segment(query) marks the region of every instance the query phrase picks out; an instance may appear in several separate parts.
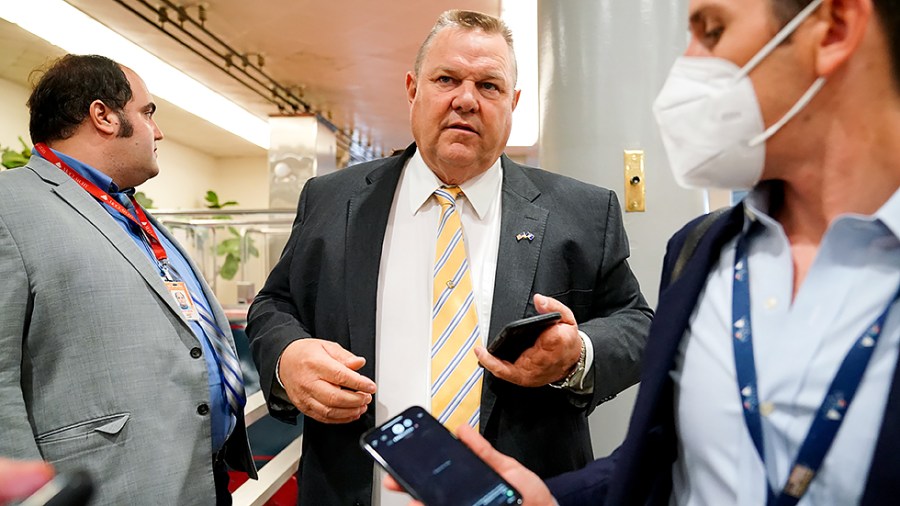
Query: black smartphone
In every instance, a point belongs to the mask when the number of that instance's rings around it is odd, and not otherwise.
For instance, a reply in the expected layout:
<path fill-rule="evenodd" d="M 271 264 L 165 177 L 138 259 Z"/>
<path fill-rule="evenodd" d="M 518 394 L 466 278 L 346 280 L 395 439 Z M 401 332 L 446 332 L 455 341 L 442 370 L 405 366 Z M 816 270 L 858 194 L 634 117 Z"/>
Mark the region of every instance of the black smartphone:
<path fill-rule="evenodd" d="M 88 472 L 81 470 L 65 471 L 59 473 L 47 483 L 21 502 L 18 506 L 85 506 L 93 495 L 94 487 L 93 482 Z"/>
<path fill-rule="evenodd" d="M 414 405 L 385 423 L 366 432 L 360 439 L 361 446 L 416 499 L 428 506 L 481 506 L 522 505 L 522 497 L 518 492 L 423 408 Z"/>
<path fill-rule="evenodd" d="M 561 317 L 560 312 L 550 312 L 529 317 L 514 321 L 508 324 L 501 330 L 496 339 L 489 343 L 487 349 L 492 355 L 512 363 L 527 349 L 534 345 L 535 341 L 543 330 L 557 322 Z"/>

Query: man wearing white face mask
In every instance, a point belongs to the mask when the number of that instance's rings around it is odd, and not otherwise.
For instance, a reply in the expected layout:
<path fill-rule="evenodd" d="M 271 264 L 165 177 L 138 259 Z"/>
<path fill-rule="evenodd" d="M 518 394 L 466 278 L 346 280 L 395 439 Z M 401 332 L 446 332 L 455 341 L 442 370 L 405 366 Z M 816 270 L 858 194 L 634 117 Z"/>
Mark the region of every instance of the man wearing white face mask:
<path fill-rule="evenodd" d="M 700 218 L 672 237 L 665 262 L 659 304 L 644 356 L 641 387 L 625 443 L 609 457 L 543 484 L 511 459 L 500 455 L 470 430 L 459 436 L 524 494 L 527 504 L 589 505 L 749 505 L 896 504 L 900 491 L 900 371 L 897 367 L 900 338 L 900 191 L 900 1 L 890 0 L 690 0 L 691 42 L 685 57 L 677 62 L 654 107 L 676 179 L 687 187 L 753 188 L 746 201 L 715 219 Z M 680 256 L 686 244 L 692 255 Z"/>

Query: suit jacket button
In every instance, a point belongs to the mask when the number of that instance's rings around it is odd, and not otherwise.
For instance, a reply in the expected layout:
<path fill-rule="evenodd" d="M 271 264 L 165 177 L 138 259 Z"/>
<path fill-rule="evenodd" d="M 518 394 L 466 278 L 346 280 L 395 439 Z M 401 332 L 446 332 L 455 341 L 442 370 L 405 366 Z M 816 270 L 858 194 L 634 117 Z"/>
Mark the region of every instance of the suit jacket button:
<path fill-rule="evenodd" d="M 190 350 L 190 356 L 195 359 L 199 359 L 202 355 L 202 351 L 199 347 L 195 347 Z"/>
<path fill-rule="evenodd" d="M 201 403 L 197 408 L 197 413 L 202 416 L 208 415 L 209 411 L 209 406 L 205 403 Z"/>

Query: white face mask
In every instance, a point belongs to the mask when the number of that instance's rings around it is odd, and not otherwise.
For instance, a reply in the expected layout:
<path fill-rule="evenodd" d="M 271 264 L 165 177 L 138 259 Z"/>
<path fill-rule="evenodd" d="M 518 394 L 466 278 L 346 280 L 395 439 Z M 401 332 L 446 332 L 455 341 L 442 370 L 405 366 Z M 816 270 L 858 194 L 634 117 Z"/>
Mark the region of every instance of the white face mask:
<path fill-rule="evenodd" d="M 711 57 L 680 57 L 675 63 L 668 78 L 654 104 L 654 112 L 675 179 L 682 187 L 699 188 L 748 189 L 753 187 L 761 177 L 765 160 L 765 142 L 808 104 L 825 83 L 825 78 L 821 76 L 780 120 L 766 130 L 756 95 L 748 74 L 781 43 L 821 4 L 823 0 L 814 0 L 789 23 L 741 69 L 726 59 Z"/>

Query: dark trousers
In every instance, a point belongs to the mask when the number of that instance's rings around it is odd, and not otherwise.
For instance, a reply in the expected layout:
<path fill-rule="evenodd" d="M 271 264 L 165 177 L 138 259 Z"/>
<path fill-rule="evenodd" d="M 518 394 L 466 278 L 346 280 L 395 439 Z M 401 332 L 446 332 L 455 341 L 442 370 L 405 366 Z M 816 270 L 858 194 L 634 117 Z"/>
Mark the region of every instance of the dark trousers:
<path fill-rule="evenodd" d="M 223 459 L 218 459 L 214 458 L 213 466 L 216 494 L 216 506 L 232 506 L 232 498 L 228 489 L 229 479 L 226 465 Z"/>

